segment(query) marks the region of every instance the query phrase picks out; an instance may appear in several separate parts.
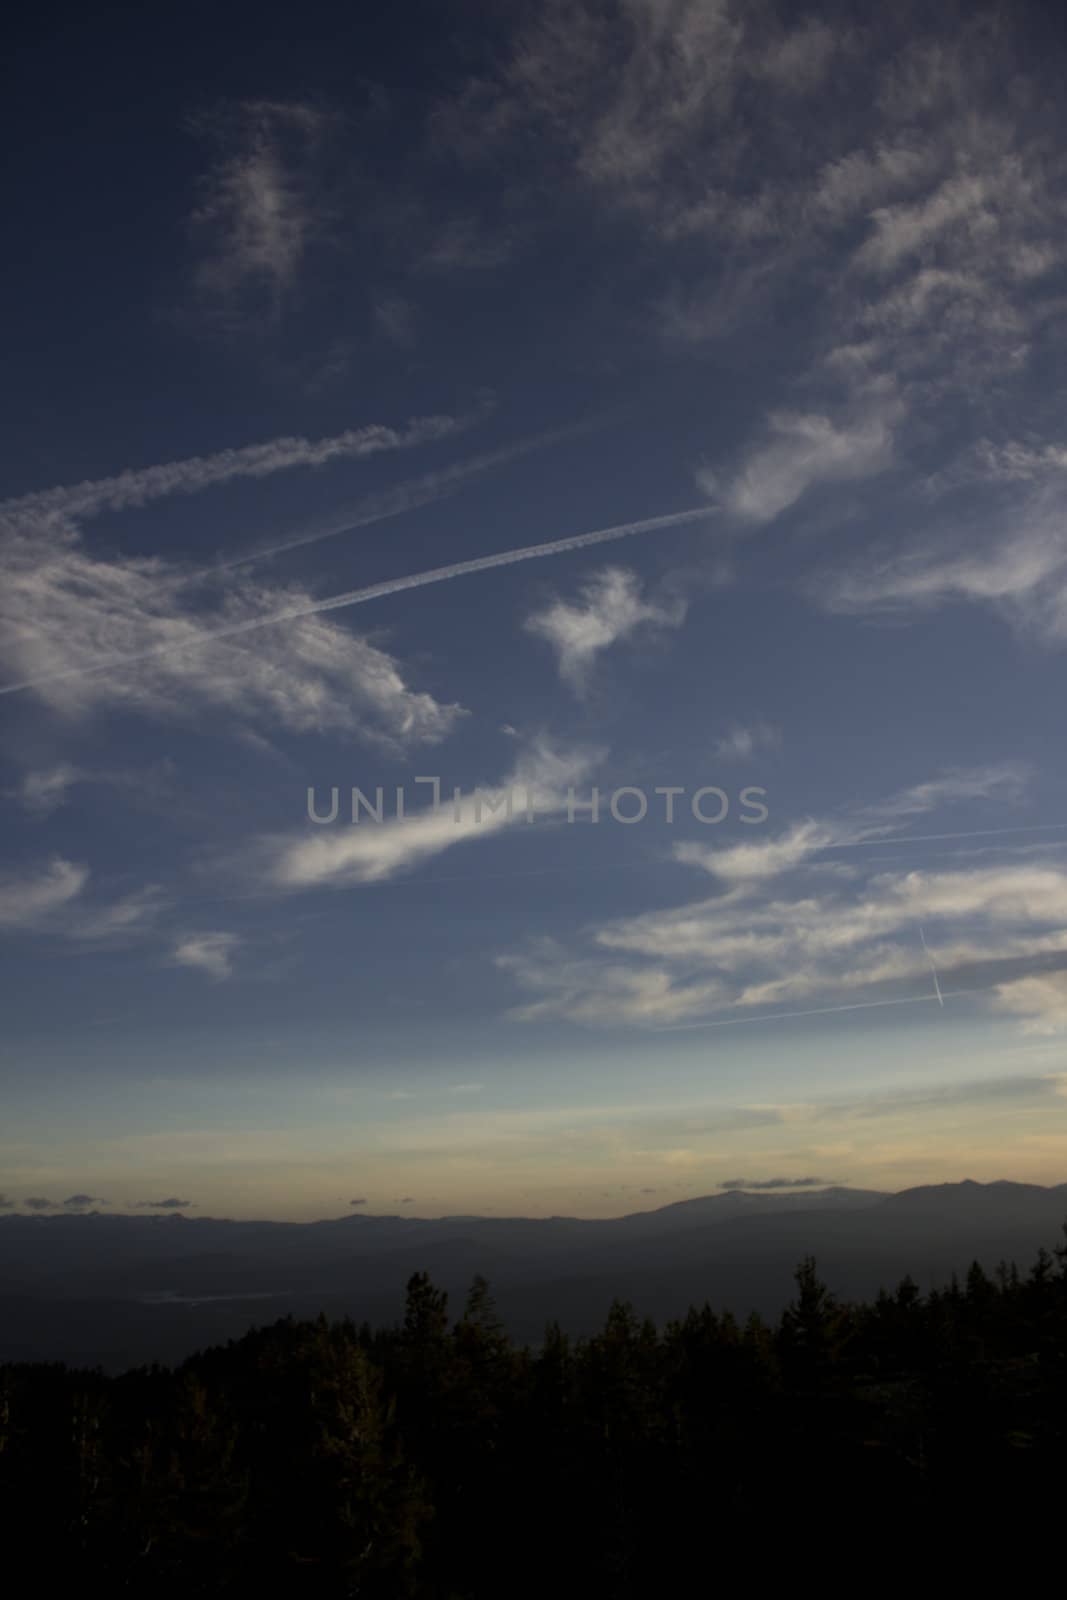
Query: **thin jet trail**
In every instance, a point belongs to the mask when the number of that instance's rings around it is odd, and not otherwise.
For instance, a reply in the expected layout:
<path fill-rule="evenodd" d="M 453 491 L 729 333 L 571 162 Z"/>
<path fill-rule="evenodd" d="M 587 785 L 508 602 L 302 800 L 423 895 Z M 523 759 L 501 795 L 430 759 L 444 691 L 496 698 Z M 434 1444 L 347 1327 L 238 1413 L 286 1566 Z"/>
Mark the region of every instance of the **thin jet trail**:
<path fill-rule="evenodd" d="M 385 581 L 323 599 L 217 628 L 207 629 L 193 638 L 160 646 L 153 649 L 86 664 L 0 686 L 0 696 L 17 693 L 53 682 L 99 674 L 249 633 L 257 629 L 370 602 L 402 592 L 530 560 L 541 559 L 705 519 L 718 511 L 715 505 L 706 505 L 476 558 Z"/>
<path fill-rule="evenodd" d="M 464 485 L 499 466 L 504 466 L 524 456 L 593 431 L 605 425 L 610 418 L 598 417 L 577 424 L 545 432 L 407 481 L 376 494 L 367 496 L 335 515 L 331 520 L 276 544 L 256 548 L 210 564 L 180 581 L 191 582 L 225 573 L 373 525 L 437 502 L 459 491 Z"/>
<path fill-rule="evenodd" d="M 940 1005 L 944 1008 L 944 1001 L 935 964 L 925 938 L 924 930 L 920 924 L 919 931 L 922 944 L 931 968 L 936 996 Z"/>
<path fill-rule="evenodd" d="M 967 839 L 1067 829 L 1067 822 L 1045 824 L 1022 825 L 919 835 L 888 835 L 883 837 L 831 842 L 819 847 L 819 851 L 867 848 L 876 848 L 896 845 L 902 843 L 951 841 Z"/>
<path fill-rule="evenodd" d="M 826 1007 L 767 1013 L 758 1016 L 729 1018 L 695 1023 L 672 1025 L 652 1030 L 656 1032 L 695 1031 L 706 1029 L 774 1022 L 783 1020 L 894 1006 L 932 1003 L 937 999 L 943 1006 L 944 998 L 984 992 L 980 989 L 948 991 L 946 996 L 939 988 L 937 994 L 926 993 L 921 995 L 873 1001 L 851 1003 Z"/>

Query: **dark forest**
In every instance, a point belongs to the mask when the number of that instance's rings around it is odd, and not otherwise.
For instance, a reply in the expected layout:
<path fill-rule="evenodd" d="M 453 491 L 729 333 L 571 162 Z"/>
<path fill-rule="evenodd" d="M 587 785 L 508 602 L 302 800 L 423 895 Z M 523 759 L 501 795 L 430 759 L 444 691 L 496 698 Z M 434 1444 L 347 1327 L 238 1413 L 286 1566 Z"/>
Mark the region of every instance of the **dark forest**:
<path fill-rule="evenodd" d="M 426 1273 L 409 1278 L 402 1322 L 388 1330 L 344 1322 L 282 1320 L 171 1368 L 145 1367 L 114 1377 L 45 1363 L 0 1368 L 0 1494 L 8 1555 L 28 1558 L 42 1583 L 94 1581 L 114 1591 L 160 1595 L 287 1594 L 472 1600 L 505 1594 L 621 1597 L 662 1592 L 708 1564 L 716 1540 L 768 1540 L 838 1524 L 875 1535 L 967 1526 L 986 1513 L 1003 1529 L 1057 1510 L 1067 1422 L 1067 1244 L 1023 1272 L 1006 1262 L 992 1276 L 975 1263 L 963 1279 L 924 1296 L 910 1278 L 868 1303 L 839 1303 L 808 1257 L 797 1268 L 794 1299 L 775 1324 L 702 1306 L 660 1329 L 616 1301 L 596 1337 L 572 1340 L 550 1324 L 538 1349 L 518 1347 L 502 1331 L 487 1282 L 476 1278 L 458 1320 Z"/>

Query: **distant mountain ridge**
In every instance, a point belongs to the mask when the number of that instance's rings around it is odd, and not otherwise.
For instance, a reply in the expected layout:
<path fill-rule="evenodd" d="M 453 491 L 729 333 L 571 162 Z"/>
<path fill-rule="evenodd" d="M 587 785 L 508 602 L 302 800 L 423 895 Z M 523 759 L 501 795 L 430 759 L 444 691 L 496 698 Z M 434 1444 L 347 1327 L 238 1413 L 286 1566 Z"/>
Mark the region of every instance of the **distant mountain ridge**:
<path fill-rule="evenodd" d="M 362 1230 L 369 1224 L 396 1223 L 406 1227 L 436 1225 L 449 1228 L 476 1225 L 582 1226 L 605 1227 L 647 1223 L 656 1218 L 669 1223 L 726 1221 L 741 1215 L 869 1209 L 882 1205 L 910 1210 L 931 1210 L 954 1215 L 1032 1205 L 1041 1212 L 1045 1197 L 1067 1198 L 1067 1184 L 1046 1186 L 1001 1179 L 985 1183 L 968 1179 L 940 1184 L 915 1186 L 898 1192 L 855 1189 L 845 1185 L 775 1191 L 747 1189 L 731 1189 L 671 1202 L 665 1205 L 612 1218 L 585 1218 L 567 1215 L 545 1217 L 495 1216 L 475 1213 L 424 1217 L 407 1213 L 380 1213 L 361 1211 L 305 1222 L 269 1219 L 237 1219 L 209 1216 L 190 1216 L 185 1209 L 154 1213 L 88 1210 L 79 1212 L 25 1213 L 10 1211 L 0 1215 L 0 1225 L 21 1221 L 32 1225 L 64 1223 L 76 1224 L 90 1220 L 125 1221 L 147 1229 L 174 1223 L 212 1224 L 252 1229 L 310 1229 L 353 1225 Z"/>
<path fill-rule="evenodd" d="M 600 1326 L 611 1299 L 630 1300 L 638 1311 L 662 1321 L 706 1301 L 721 1309 L 775 1316 L 793 1295 L 793 1270 L 802 1256 L 815 1255 L 822 1275 L 842 1298 L 870 1298 L 909 1275 L 926 1287 L 942 1284 L 978 1259 L 989 1270 L 1012 1258 L 1025 1271 L 1038 1251 L 1060 1245 L 1067 1213 L 1067 1186 L 965 1181 L 884 1193 L 836 1186 L 800 1192 L 726 1191 L 609 1219 L 458 1216 L 434 1218 L 358 1213 L 307 1223 L 116 1213 L 0 1216 L 0 1359 L 59 1359 L 120 1368 L 140 1361 L 171 1360 L 280 1316 L 348 1315 L 386 1324 L 398 1314 L 408 1276 L 425 1270 L 459 1305 L 474 1274 L 488 1277 L 504 1320 L 516 1338 L 536 1343 L 551 1319 L 579 1334 Z"/>

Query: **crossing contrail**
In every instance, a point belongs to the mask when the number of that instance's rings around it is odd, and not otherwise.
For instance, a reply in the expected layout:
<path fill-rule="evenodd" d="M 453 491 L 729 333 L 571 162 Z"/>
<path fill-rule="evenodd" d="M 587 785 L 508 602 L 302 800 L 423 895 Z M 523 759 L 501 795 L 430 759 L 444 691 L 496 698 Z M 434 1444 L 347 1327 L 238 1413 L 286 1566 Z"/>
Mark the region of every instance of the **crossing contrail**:
<path fill-rule="evenodd" d="M 716 505 L 705 505 L 476 558 L 388 580 L 322 599 L 204 631 L 193 638 L 142 651 L 78 666 L 0 686 L 0 697 L 59 681 L 99 674 L 245 634 L 262 628 L 378 600 L 398 593 L 518 563 L 563 554 L 704 519 L 718 512 Z"/>
<path fill-rule="evenodd" d="M 924 930 L 920 924 L 919 932 L 922 944 L 931 968 L 936 996 L 940 1005 L 944 1007 L 944 1001 L 935 964 L 925 938 Z"/>

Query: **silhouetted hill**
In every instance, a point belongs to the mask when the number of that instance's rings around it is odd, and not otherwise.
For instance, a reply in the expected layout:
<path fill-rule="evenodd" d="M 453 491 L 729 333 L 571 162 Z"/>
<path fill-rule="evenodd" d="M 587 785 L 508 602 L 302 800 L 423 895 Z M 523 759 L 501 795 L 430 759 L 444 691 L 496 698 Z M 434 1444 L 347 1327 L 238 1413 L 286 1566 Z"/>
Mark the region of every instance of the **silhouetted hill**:
<path fill-rule="evenodd" d="M 669 1230 L 685 1226 L 730 1221 L 743 1216 L 766 1215 L 795 1211 L 862 1210 L 891 1197 L 880 1191 L 854 1190 L 839 1185 L 820 1189 L 770 1193 L 736 1190 L 679 1201 L 649 1212 L 629 1214 L 618 1221 L 634 1228 Z"/>
<path fill-rule="evenodd" d="M 1067 1217 L 1067 1184 L 1048 1187 L 1001 1180 L 986 1184 L 965 1180 L 959 1183 L 915 1187 L 884 1198 L 883 1209 L 896 1215 L 921 1214 L 964 1221 L 987 1217 L 1001 1224 L 1010 1221 L 1043 1223 L 1046 1219 Z"/>

